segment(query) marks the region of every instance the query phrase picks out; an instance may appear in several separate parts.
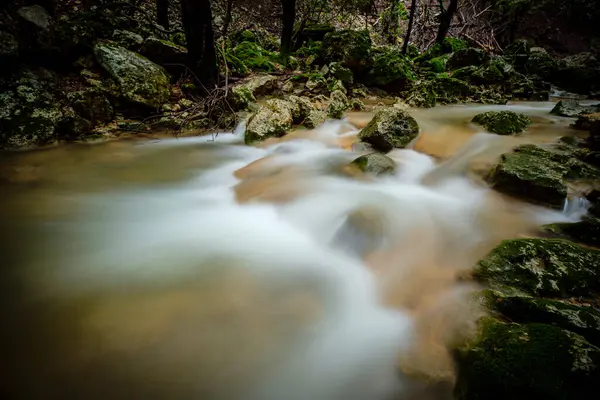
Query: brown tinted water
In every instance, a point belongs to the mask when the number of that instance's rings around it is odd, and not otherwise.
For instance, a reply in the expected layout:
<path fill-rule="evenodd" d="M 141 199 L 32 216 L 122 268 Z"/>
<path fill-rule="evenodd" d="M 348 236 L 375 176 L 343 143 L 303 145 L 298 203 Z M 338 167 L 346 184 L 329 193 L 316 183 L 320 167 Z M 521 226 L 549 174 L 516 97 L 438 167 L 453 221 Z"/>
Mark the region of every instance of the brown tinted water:
<path fill-rule="evenodd" d="M 347 122 L 333 121 L 315 130 L 300 130 L 252 149 L 239 144 L 239 136 L 223 133 L 213 142 L 210 137 L 116 141 L 94 145 L 76 144 L 2 155 L 0 166 L 1 277 L 4 327 L 0 341 L 10 371 L 1 386 L 6 398 L 167 399 L 374 399 L 424 397 L 418 376 L 447 383 L 445 392 L 435 385 L 435 399 L 448 394 L 454 372 L 447 346 L 469 334 L 480 312 L 467 299 L 474 288 L 460 277 L 501 240 L 529 232 L 539 223 L 568 219 L 565 215 L 509 201 L 466 175 L 488 169 L 500 154 L 521 143 L 546 143 L 572 133 L 567 120 L 547 115 L 552 103 L 526 103 L 509 106 L 460 106 L 411 111 L 423 130 L 411 149 L 390 152 L 400 171 L 394 177 L 376 178 L 346 167 L 357 155 L 349 151 L 359 128 L 369 122 L 371 112 L 350 114 Z M 478 136 L 480 129 L 468 122 L 478 112 L 507 108 L 529 114 L 536 123 L 520 137 Z"/>

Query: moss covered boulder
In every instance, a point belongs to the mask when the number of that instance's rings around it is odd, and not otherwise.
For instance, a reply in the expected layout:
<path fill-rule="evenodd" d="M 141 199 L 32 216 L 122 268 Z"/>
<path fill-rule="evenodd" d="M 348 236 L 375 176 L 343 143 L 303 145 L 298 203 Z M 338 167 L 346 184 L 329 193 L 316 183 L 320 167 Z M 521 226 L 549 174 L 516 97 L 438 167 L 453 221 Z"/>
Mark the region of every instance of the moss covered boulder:
<path fill-rule="evenodd" d="M 315 109 L 310 111 L 306 118 L 305 118 L 303 123 L 306 127 L 311 129 L 315 128 L 325 122 L 327 118 L 327 113 L 324 111 Z"/>
<path fill-rule="evenodd" d="M 19 148 L 45 144 L 55 140 L 58 136 L 57 128 L 63 117 L 63 112 L 55 95 L 54 81 L 56 77 L 47 70 L 41 69 L 36 71 L 30 70 L 24 70 L 14 77 L 4 92 L 0 93 L 0 148 Z"/>
<path fill-rule="evenodd" d="M 531 48 L 530 44 L 524 39 L 519 39 L 514 42 L 505 48 L 504 52 L 504 56 L 512 65 L 519 66 L 524 66 L 527 62 L 529 58 L 530 54 Z"/>
<path fill-rule="evenodd" d="M 379 153 L 370 153 L 362 156 L 353 161 L 352 164 L 357 167 L 363 172 L 377 176 L 384 175 L 390 175 L 395 173 L 397 166 L 395 161 L 383 154 Z"/>
<path fill-rule="evenodd" d="M 341 119 L 346 112 L 351 109 L 352 106 L 347 97 L 341 90 L 334 90 L 330 96 L 330 102 L 327 108 L 327 116 L 334 119 Z"/>
<path fill-rule="evenodd" d="M 546 80 L 550 80 L 554 78 L 558 70 L 558 62 L 553 57 L 549 55 L 547 51 L 542 48 L 536 48 L 532 48 L 529 56 L 525 64 L 524 70 L 529 74 L 534 74 Z"/>
<path fill-rule="evenodd" d="M 533 122 L 529 118 L 522 114 L 520 114 L 510 111 L 491 111 L 480 114 L 477 114 L 471 121 L 484 127 L 487 131 L 503 135 L 517 134 L 522 132 Z"/>
<path fill-rule="evenodd" d="M 406 88 L 412 82 L 416 79 L 416 75 L 412 68 L 412 62 L 397 49 L 392 49 L 388 51 L 378 51 L 374 56 L 374 60 L 373 65 L 368 74 L 368 84 L 377 86 L 389 91 L 400 91 Z"/>
<path fill-rule="evenodd" d="M 170 96 L 170 89 L 169 78 L 164 69 L 146 58 L 138 54 L 110 42 L 100 42 L 94 48 L 94 53 L 98 62 L 118 84 L 122 97 L 131 102 L 141 105 L 156 108 L 167 102 Z"/>
<path fill-rule="evenodd" d="M 477 66 L 482 65 L 486 61 L 487 57 L 486 53 L 483 50 L 474 48 L 468 48 L 459 50 L 454 53 L 449 57 L 447 65 L 449 69 L 456 69 L 472 65 Z"/>
<path fill-rule="evenodd" d="M 502 155 L 500 161 L 492 170 L 488 176 L 488 180 L 493 188 L 499 191 L 534 203 L 559 209 L 563 206 L 567 193 L 567 189 L 564 178 L 568 172 L 568 168 L 548 158 L 517 149 L 515 152 Z"/>
<path fill-rule="evenodd" d="M 480 321 L 479 339 L 458 352 L 459 373 L 455 393 L 456 398 L 462 400 L 503 400 L 507 399 L 522 400 L 541 399 L 558 400 L 581 399 L 588 398 L 590 393 L 596 393 L 600 388 L 600 349 L 592 345 L 581 336 L 554 326 L 535 323 L 524 324 L 506 323 L 490 318 Z"/>
<path fill-rule="evenodd" d="M 569 330 L 582 336 L 591 343 L 597 346 L 600 344 L 600 311 L 589 305 L 576 304 L 565 300 L 548 299 L 516 294 L 507 294 L 498 290 L 487 289 L 482 294 L 483 302 L 489 309 L 499 313 L 513 322 L 522 323 L 542 323 Z"/>
<path fill-rule="evenodd" d="M 228 100 L 235 110 L 239 110 L 247 108 L 250 103 L 255 102 L 257 97 L 270 94 L 277 88 L 277 78 L 270 75 L 257 75 L 230 89 Z"/>
<path fill-rule="evenodd" d="M 376 149 L 380 151 L 386 152 L 390 151 L 394 148 L 404 148 L 419 135 L 419 126 L 413 117 L 405 111 L 397 108 L 388 108 L 378 111 L 366 127 L 362 129 L 359 135 L 360 140 L 370 144 Z"/>
<path fill-rule="evenodd" d="M 252 116 L 249 119 L 245 135 L 245 140 L 246 144 L 251 144 L 255 142 L 264 140 L 271 137 L 279 137 L 284 135 L 288 130 L 292 128 L 293 123 L 292 104 L 283 100 L 273 99 L 267 101 L 264 105 L 260 106 L 256 113 Z"/>
<path fill-rule="evenodd" d="M 349 68 L 354 72 L 364 72 L 371 64 L 371 49 L 372 43 L 368 31 L 341 30 L 341 31 L 327 33 L 324 38 L 321 50 L 323 60 L 327 63 L 336 62 L 340 62 L 342 66 Z"/>
<path fill-rule="evenodd" d="M 595 297 L 600 291 L 600 251 L 581 246 L 561 239 L 518 239 L 504 242 L 490 253 L 486 258 L 480 261 L 474 272 L 474 277 L 496 288 L 512 287 L 530 295 L 546 297 Z"/>
<path fill-rule="evenodd" d="M 343 66 L 338 62 L 333 63 L 329 64 L 329 72 L 331 75 L 345 84 L 352 84 L 354 80 L 353 74 L 350 69 Z"/>
<path fill-rule="evenodd" d="M 92 126 L 93 126 L 110 121 L 114 118 L 114 110 L 109 100 L 103 92 L 96 88 L 87 88 L 82 90 L 73 92 L 67 94 L 68 99 L 76 113 L 90 122 Z"/>
<path fill-rule="evenodd" d="M 582 221 L 573 223 L 559 223 L 548 225 L 543 227 L 543 231 L 570 239 L 583 244 L 600 247 L 600 219 L 591 217 L 593 218 L 584 218 Z"/>
<path fill-rule="evenodd" d="M 600 91 L 600 60 L 593 53 L 585 52 L 566 57 L 558 61 L 558 67 L 553 82 L 564 89 L 578 93 L 587 94 Z"/>

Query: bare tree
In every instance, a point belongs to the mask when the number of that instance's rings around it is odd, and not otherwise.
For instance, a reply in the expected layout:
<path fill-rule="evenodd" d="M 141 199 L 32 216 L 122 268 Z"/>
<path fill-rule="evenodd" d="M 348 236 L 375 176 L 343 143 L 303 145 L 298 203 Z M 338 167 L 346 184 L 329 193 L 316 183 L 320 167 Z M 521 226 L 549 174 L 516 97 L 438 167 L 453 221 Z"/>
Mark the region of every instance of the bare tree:
<path fill-rule="evenodd" d="M 182 18 L 188 46 L 188 58 L 189 66 L 205 89 L 209 91 L 213 88 L 217 81 L 218 71 L 214 39 L 214 34 L 212 26 L 212 14 L 210 0 L 181 0 L 182 14 Z"/>
<path fill-rule="evenodd" d="M 440 0 L 440 23 L 438 31 L 436 38 L 436 43 L 442 43 L 446 36 L 450 28 L 452 20 L 458 8 L 458 0 L 450 0 L 450 3 L 447 9 L 444 9 L 443 2 L 444 1 Z"/>
<path fill-rule="evenodd" d="M 157 0 L 156 3 L 157 23 L 166 29 L 169 29 L 169 20 L 168 16 L 169 10 L 169 0 Z"/>
<path fill-rule="evenodd" d="M 416 0 L 412 0 L 411 5 L 409 18 L 409 22 L 402 49 L 402 53 L 405 54 L 407 53 L 407 50 L 413 25 L 414 21 L 415 14 L 416 8 Z"/>
<path fill-rule="evenodd" d="M 282 20 L 281 43 L 281 47 L 280 51 L 283 56 L 286 56 L 290 54 L 292 50 L 292 43 L 294 26 L 296 14 L 296 0 L 281 0 L 282 7 L 283 11 Z"/>

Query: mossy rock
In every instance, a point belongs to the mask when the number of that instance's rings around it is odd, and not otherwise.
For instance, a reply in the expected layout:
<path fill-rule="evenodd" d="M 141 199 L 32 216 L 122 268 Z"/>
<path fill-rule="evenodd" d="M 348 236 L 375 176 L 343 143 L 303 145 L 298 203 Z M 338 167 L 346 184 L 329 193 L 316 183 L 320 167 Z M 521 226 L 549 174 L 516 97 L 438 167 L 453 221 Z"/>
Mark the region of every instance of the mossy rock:
<path fill-rule="evenodd" d="M 450 54 L 456 52 L 460 50 L 466 49 L 470 46 L 466 41 L 459 39 L 450 37 L 446 37 L 442 44 L 437 43 L 432 46 L 420 55 L 414 59 L 415 63 L 422 63 L 436 57 L 446 54 Z"/>
<path fill-rule="evenodd" d="M 150 60 L 164 67 L 168 70 L 181 70 L 187 61 L 187 49 L 172 42 L 154 37 L 150 37 L 145 40 L 140 50 L 140 53 Z"/>
<path fill-rule="evenodd" d="M 514 42 L 505 48 L 504 53 L 504 57 L 510 61 L 510 63 L 516 66 L 525 66 L 530 56 L 530 50 L 531 48 L 527 40 L 523 39 L 519 39 Z"/>
<path fill-rule="evenodd" d="M 271 94 L 276 88 L 277 78 L 270 75 L 257 75 L 236 86 L 231 89 L 228 95 L 228 100 L 235 111 L 247 108 L 249 104 L 255 102 L 258 96 L 265 96 Z"/>
<path fill-rule="evenodd" d="M 532 123 L 531 119 L 522 114 L 520 114 L 510 111 L 491 111 L 480 114 L 477 114 L 471 121 L 482 126 L 488 131 L 494 133 L 502 135 L 508 135 L 521 133 Z"/>
<path fill-rule="evenodd" d="M 272 34 L 266 29 L 256 26 L 251 29 L 246 29 L 239 31 L 235 33 L 231 36 L 231 40 L 234 47 L 244 42 L 248 42 L 257 44 L 260 47 L 268 51 L 278 51 L 279 47 L 279 42 L 276 36 Z"/>
<path fill-rule="evenodd" d="M 323 41 L 325 37 L 328 33 L 335 32 L 335 27 L 330 24 L 325 23 L 323 24 L 307 24 L 304 28 L 299 36 L 299 43 L 312 42 L 319 41 Z"/>
<path fill-rule="evenodd" d="M 327 118 L 327 113 L 324 111 L 314 109 L 310 111 L 308 115 L 304 120 L 303 125 L 310 129 L 313 129 L 325 122 Z"/>
<path fill-rule="evenodd" d="M 264 140 L 271 137 L 279 137 L 284 135 L 288 130 L 292 128 L 293 122 L 292 106 L 287 101 L 276 99 L 272 99 L 267 101 L 264 105 L 260 106 L 257 112 L 252 116 L 249 119 L 245 135 L 245 140 L 246 144 L 251 144 L 255 142 Z"/>
<path fill-rule="evenodd" d="M 322 57 L 326 63 L 337 62 L 357 73 L 363 72 L 369 68 L 372 62 L 371 55 L 371 49 L 372 43 L 368 31 L 341 30 L 343 31 L 331 32 L 325 35 L 322 46 Z"/>
<path fill-rule="evenodd" d="M 354 80 L 353 74 L 351 70 L 342 66 L 340 63 L 334 62 L 329 65 L 329 71 L 331 75 L 345 84 L 352 84 Z"/>
<path fill-rule="evenodd" d="M 303 122 L 310 114 L 315 108 L 307 97 L 289 96 L 287 99 L 291 106 L 292 115 L 294 124 L 299 124 Z"/>
<path fill-rule="evenodd" d="M 587 94 L 600 91 L 600 61 L 593 53 L 585 52 L 566 57 L 558 61 L 558 68 L 552 81 L 564 89 L 578 93 Z"/>
<path fill-rule="evenodd" d="M 364 142 L 371 144 L 376 149 L 380 151 L 386 152 L 390 151 L 394 148 L 404 148 L 419 135 L 419 126 L 413 117 L 409 115 L 406 111 L 395 108 L 387 108 L 377 112 L 375 116 L 359 134 L 359 139 Z"/>
<path fill-rule="evenodd" d="M 138 51 L 144 41 L 143 37 L 137 33 L 125 30 L 120 30 L 116 29 L 118 30 L 113 31 L 112 40 L 121 46 L 133 51 Z"/>
<path fill-rule="evenodd" d="M 397 167 L 396 162 L 384 154 L 378 153 L 370 153 L 357 158 L 351 164 L 357 167 L 363 172 L 377 176 L 386 175 L 393 175 L 396 171 Z"/>
<path fill-rule="evenodd" d="M 546 399 L 557 400 L 583 399 L 600 390 L 600 349 L 592 345 L 579 335 L 550 325 L 534 323 L 526 324 L 504 323 L 492 318 L 485 318 L 480 323 L 480 333 L 479 340 L 458 352 L 459 373 L 455 390 L 455 398 L 462 400 L 503 400 L 507 399 L 516 400 Z"/>
<path fill-rule="evenodd" d="M 277 68 L 274 62 L 278 60 L 278 55 L 261 47 L 260 45 L 254 42 L 244 41 L 234 47 L 231 52 L 233 56 L 242 61 L 247 68 L 251 70 L 257 71 L 272 72 L 276 70 Z"/>
<path fill-rule="evenodd" d="M 501 291 L 487 289 L 482 294 L 485 304 L 488 308 L 517 323 L 542 323 L 569 330 L 582 336 L 591 343 L 597 346 L 600 344 L 600 311 L 588 305 L 581 305 L 559 300 L 538 298 L 524 295 L 507 294 Z"/>
<path fill-rule="evenodd" d="M 334 90 L 330 96 L 330 102 L 327 108 L 327 117 L 335 119 L 341 119 L 347 111 L 351 109 L 351 105 L 346 95 L 340 90 Z"/>
<path fill-rule="evenodd" d="M 430 68 L 433 72 L 437 73 L 441 73 L 446 71 L 446 66 L 450 57 L 450 55 L 446 54 L 444 55 L 433 58 L 427 62 L 426 61 L 425 66 Z"/>
<path fill-rule="evenodd" d="M 465 49 L 461 49 L 457 51 L 450 55 L 448 60 L 447 67 L 450 69 L 456 69 L 468 66 L 478 66 L 483 65 L 487 58 L 486 54 L 483 50 L 474 48 L 467 48 Z"/>
<path fill-rule="evenodd" d="M 430 83 L 435 91 L 437 101 L 443 104 L 450 104 L 460 102 L 467 102 L 474 96 L 476 96 L 478 92 L 477 88 L 464 81 L 440 74 Z"/>
<path fill-rule="evenodd" d="M 379 87 L 391 92 L 400 91 L 406 89 L 408 85 L 416 79 L 416 75 L 412 68 L 411 61 L 397 49 L 382 51 L 377 52 L 374 56 L 373 66 L 369 72 L 367 78 L 368 84 Z"/>
<path fill-rule="evenodd" d="M 551 80 L 556 74 L 558 70 L 558 62 L 544 50 L 539 48 L 532 48 L 529 56 L 525 64 L 524 70 L 529 74 L 534 74 L 546 80 Z"/>
<path fill-rule="evenodd" d="M 110 42 L 100 42 L 94 48 L 94 53 L 98 62 L 118 84 L 122 97 L 131 102 L 148 107 L 158 108 L 168 100 L 171 94 L 169 81 L 169 77 L 163 68 L 154 63 L 142 56 Z"/>
<path fill-rule="evenodd" d="M 114 110 L 108 98 L 99 90 L 95 88 L 88 88 L 83 90 L 72 92 L 67 95 L 67 97 L 77 114 L 90 121 L 93 126 L 110 121 L 114 118 Z"/>
<path fill-rule="evenodd" d="M 584 218 L 582 221 L 573 223 L 559 223 L 548 225 L 542 228 L 544 231 L 565 237 L 580 243 L 597 247 L 600 247 L 600 219 L 596 218 Z"/>
<path fill-rule="evenodd" d="M 586 114 L 591 114 L 600 111 L 600 104 L 596 105 L 584 106 L 580 104 L 577 100 L 560 100 L 550 112 L 552 114 L 561 116 L 574 118 Z"/>
<path fill-rule="evenodd" d="M 564 178 L 568 172 L 568 168 L 550 159 L 526 152 L 517 151 L 502 155 L 500 161 L 492 170 L 488 176 L 488 180 L 493 188 L 501 192 L 538 204 L 558 209 L 562 208 L 567 194 L 567 189 Z"/>
<path fill-rule="evenodd" d="M 509 287 L 518 289 L 527 294 L 536 296 L 569 298 L 574 297 L 596 297 L 600 290 L 600 251 L 579 245 L 560 239 L 519 239 L 505 241 L 486 257 L 480 261 L 473 274 L 476 279 L 487 283 L 493 288 Z"/>
<path fill-rule="evenodd" d="M 434 86 L 431 81 L 425 81 L 414 87 L 408 94 L 406 100 L 407 104 L 414 107 L 431 108 L 436 106 L 437 101 L 436 97 L 437 97 Z"/>

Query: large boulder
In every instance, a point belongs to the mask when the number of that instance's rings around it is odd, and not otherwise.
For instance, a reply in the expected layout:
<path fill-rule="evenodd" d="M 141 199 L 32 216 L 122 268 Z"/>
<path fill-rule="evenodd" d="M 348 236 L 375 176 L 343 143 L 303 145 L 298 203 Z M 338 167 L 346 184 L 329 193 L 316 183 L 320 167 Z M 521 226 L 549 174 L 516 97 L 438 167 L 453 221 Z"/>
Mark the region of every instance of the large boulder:
<path fill-rule="evenodd" d="M 368 31 L 341 30 L 341 31 L 327 33 L 324 38 L 321 50 L 323 59 L 326 63 L 339 62 L 345 67 L 349 68 L 354 72 L 363 72 L 372 64 L 371 53 L 371 48 L 372 44 Z"/>
<path fill-rule="evenodd" d="M 574 100 L 563 100 L 558 102 L 555 106 L 549 113 L 553 114 L 566 117 L 578 117 L 579 115 L 595 113 L 600 111 L 600 104 L 596 105 L 586 106 L 581 105 L 578 101 Z"/>
<path fill-rule="evenodd" d="M 485 113 L 477 114 L 471 121 L 482 126 L 488 131 L 494 133 L 502 135 L 508 135 L 521 133 L 532 123 L 531 119 L 522 114 L 517 113 L 510 111 L 490 111 Z"/>
<path fill-rule="evenodd" d="M 568 167 L 554 160 L 543 150 L 538 148 L 531 152 L 531 146 L 522 146 L 513 152 L 502 155 L 500 161 L 492 170 L 487 179 L 495 190 L 535 203 L 559 209 L 562 208 L 567 194 L 567 189 L 564 178 L 570 172 Z"/>
<path fill-rule="evenodd" d="M 187 49 L 168 41 L 159 39 L 154 37 L 150 37 L 145 40 L 140 50 L 140 53 L 152 61 L 166 68 L 167 70 L 177 72 L 183 68 L 187 61 Z"/>
<path fill-rule="evenodd" d="M 475 270 L 474 275 L 476 279 L 484 281 L 494 288 L 502 289 L 508 287 L 516 289 L 528 295 L 557 298 L 581 297 L 586 298 L 595 298 L 600 291 L 600 251 L 559 239 L 517 239 L 504 242 L 479 263 Z"/>
<path fill-rule="evenodd" d="M 377 112 L 373 119 L 363 128 L 359 134 L 360 140 L 370 144 L 376 149 L 380 151 L 386 152 L 390 151 L 394 148 L 404 148 L 419 135 L 419 126 L 413 117 L 403 110 L 395 108 L 387 108 Z"/>
<path fill-rule="evenodd" d="M 492 318 L 485 318 L 480 323 L 479 339 L 458 352 L 459 373 L 455 390 L 455 398 L 462 400 L 510 400 L 550 399 L 555 400 L 582 399 L 589 397 L 590 390 L 597 391 L 600 374 L 600 349 L 592 345 L 582 337 L 574 333 L 549 325 L 534 323 L 527 324 L 505 323 Z"/>
<path fill-rule="evenodd" d="M 397 166 L 395 161 L 383 154 L 379 153 L 371 153 L 359 157 L 352 162 L 352 165 L 356 166 L 363 172 L 377 176 L 384 175 L 390 175 L 395 173 Z"/>
<path fill-rule="evenodd" d="M 102 42 L 94 45 L 94 53 L 98 62 L 118 84 L 122 97 L 128 101 L 144 106 L 156 108 L 167 102 L 170 96 L 170 90 L 169 77 L 163 68 L 140 55 L 110 42 Z"/>
<path fill-rule="evenodd" d="M 482 297 L 486 306 L 490 309 L 507 317 L 513 322 L 522 323 L 541 323 L 551 325 L 577 333 L 596 346 L 600 344 L 600 311 L 588 305 L 574 304 L 566 300 L 539 298 L 521 294 L 509 293 L 498 290 L 488 289 L 483 292 Z"/>
<path fill-rule="evenodd" d="M 249 119 L 245 135 L 245 140 L 246 144 L 251 144 L 255 142 L 264 140 L 271 137 L 279 137 L 284 135 L 288 130 L 292 128 L 293 120 L 292 105 L 284 100 L 272 99 L 259 107 L 258 111 Z"/>
<path fill-rule="evenodd" d="M 277 78 L 270 75 L 259 75 L 251 78 L 243 83 L 233 87 L 230 91 L 228 100 L 234 108 L 234 109 L 239 110 L 247 108 L 250 103 L 255 102 L 257 97 L 270 94 L 277 88 Z"/>
<path fill-rule="evenodd" d="M 45 70 L 34 71 L 24 70 L 12 82 L 5 92 L 0 93 L 0 148 L 19 148 L 45 144 L 55 140 L 57 135 L 57 128 L 64 115 L 54 94 L 53 82 L 55 79 L 52 74 Z"/>

